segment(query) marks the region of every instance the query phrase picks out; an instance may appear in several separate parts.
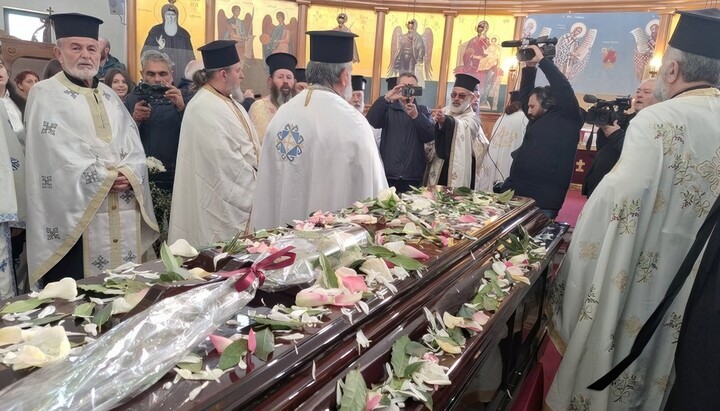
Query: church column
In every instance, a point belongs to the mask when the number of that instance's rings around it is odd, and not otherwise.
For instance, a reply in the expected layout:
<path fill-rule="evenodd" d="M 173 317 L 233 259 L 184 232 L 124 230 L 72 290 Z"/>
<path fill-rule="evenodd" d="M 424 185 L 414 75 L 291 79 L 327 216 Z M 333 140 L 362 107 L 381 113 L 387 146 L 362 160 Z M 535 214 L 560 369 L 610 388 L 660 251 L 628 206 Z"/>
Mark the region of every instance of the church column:
<path fill-rule="evenodd" d="M 380 97 L 382 71 L 382 64 L 383 46 L 385 26 L 385 18 L 389 10 L 388 8 L 382 7 L 374 7 L 377 16 L 376 21 L 376 28 L 375 43 L 373 61 L 371 100 L 372 103 Z"/>
<path fill-rule="evenodd" d="M 506 91 L 511 91 L 517 89 L 517 84 L 520 74 L 520 63 L 516 61 L 513 56 L 513 64 L 507 68 L 508 72 L 508 78 L 506 86 Z M 523 39 L 523 31 L 526 19 L 526 15 L 522 14 L 517 14 L 519 15 L 514 15 L 515 23 L 513 39 Z M 506 107 L 509 103 L 509 98 L 505 98 L 505 103 Z"/>
<path fill-rule="evenodd" d="M 523 34 L 523 29 L 526 18 L 526 14 L 518 14 L 514 15 L 515 20 L 514 35 L 513 39 L 521 39 Z"/>
<path fill-rule="evenodd" d="M 452 36 L 455 16 L 457 15 L 457 11 L 443 11 L 445 18 L 445 24 L 441 57 L 440 71 L 439 74 L 436 104 L 441 107 L 445 107 L 445 100 L 447 92 L 448 74 L 448 69 L 450 66 L 450 62 L 449 62 L 452 44 Z M 429 64 L 430 62 L 425 63 Z"/>
<path fill-rule="evenodd" d="M 673 14 L 672 12 L 668 13 L 660 15 L 660 24 L 658 28 L 658 32 L 656 40 L 656 44 L 654 52 L 654 57 L 660 59 L 664 53 L 667 47 L 671 34 Z"/>
<path fill-rule="evenodd" d="M 126 57 L 128 73 L 133 81 L 137 83 L 139 79 L 138 72 L 139 74 L 139 69 L 137 65 L 137 33 L 136 0 L 126 0 L 126 8 L 127 34 Z"/>
<path fill-rule="evenodd" d="M 205 44 L 216 39 L 217 35 L 216 34 L 216 21 L 215 8 L 216 4 L 215 0 L 206 0 L 205 13 Z"/>
<path fill-rule="evenodd" d="M 297 0 L 298 8 L 298 27 L 296 49 L 296 57 L 298 61 L 297 66 L 300 67 L 306 67 L 306 38 L 308 9 L 311 3 L 309 0 Z"/>

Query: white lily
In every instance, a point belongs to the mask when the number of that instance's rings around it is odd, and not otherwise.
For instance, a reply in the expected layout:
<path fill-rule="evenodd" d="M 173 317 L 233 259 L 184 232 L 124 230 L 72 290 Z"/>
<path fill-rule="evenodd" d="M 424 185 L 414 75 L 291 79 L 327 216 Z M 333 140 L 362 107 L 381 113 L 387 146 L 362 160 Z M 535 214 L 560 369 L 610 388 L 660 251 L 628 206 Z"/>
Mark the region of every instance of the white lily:
<path fill-rule="evenodd" d="M 77 295 L 77 285 L 75 280 L 70 277 L 65 277 L 59 281 L 47 284 L 43 290 L 38 293 L 38 299 L 60 298 L 68 300 L 74 299 Z"/>
<path fill-rule="evenodd" d="M 70 344 L 64 329 L 62 326 L 53 326 L 55 327 L 44 328 L 34 334 L 31 338 L 21 345 L 20 350 L 14 355 L 6 355 L 4 361 L 6 365 L 11 365 L 14 370 L 18 370 L 33 367 L 42 367 L 62 360 L 66 358 L 70 351 Z"/>

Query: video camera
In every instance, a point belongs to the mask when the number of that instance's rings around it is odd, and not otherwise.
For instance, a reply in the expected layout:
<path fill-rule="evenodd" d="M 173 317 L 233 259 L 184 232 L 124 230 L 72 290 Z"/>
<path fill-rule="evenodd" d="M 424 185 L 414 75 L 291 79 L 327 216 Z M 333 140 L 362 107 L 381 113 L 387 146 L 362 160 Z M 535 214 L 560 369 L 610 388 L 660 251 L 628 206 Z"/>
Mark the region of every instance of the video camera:
<path fill-rule="evenodd" d="M 423 89 L 419 86 L 405 85 L 402 89 L 402 96 L 408 99 L 412 97 L 415 97 L 422 96 Z"/>
<path fill-rule="evenodd" d="M 536 55 L 533 49 L 528 48 L 529 45 L 536 45 L 541 49 L 543 56 L 551 60 L 554 58 L 556 53 L 555 46 L 558 40 L 554 37 L 550 38 L 546 36 L 542 36 L 537 38 L 524 38 L 520 40 L 503 41 L 501 44 L 502 47 L 518 47 L 519 49 L 516 55 L 517 61 L 527 61 L 532 59 Z"/>
<path fill-rule="evenodd" d="M 628 115 L 624 112 L 631 107 L 631 100 L 630 96 L 624 97 L 619 97 L 614 100 L 609 100 L 598 99 L 595 95 L 586 94 L 583 98 L 583 102 L 594 104 L 587 112 L 586 123 L 594 125 L 599 127 L 607 125 L 612 125 L 616 120 L 621 128 L 626 128 L 629 121 Z"/>
<path fill-rule="evenodd" d="M 150 84 L 143 81 L 138 84 L 133 90 L 133 94 L 137 95 L 139 100 L 145 101 L 150 105 L 167 104 L 171 104 L 170 100 L 165 97 L 165 93 L 171 89 L 167 86 Z"/>

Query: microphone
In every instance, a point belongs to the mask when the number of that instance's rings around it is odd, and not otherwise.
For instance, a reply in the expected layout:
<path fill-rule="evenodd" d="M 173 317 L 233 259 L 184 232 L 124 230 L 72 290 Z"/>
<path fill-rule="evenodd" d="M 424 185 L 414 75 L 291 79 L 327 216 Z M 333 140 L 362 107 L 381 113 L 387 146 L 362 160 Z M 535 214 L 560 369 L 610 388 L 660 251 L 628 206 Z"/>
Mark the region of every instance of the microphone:
<path fill-rule="evenodd" d="M 521 40 L 512 40 L 510 41 L 505 41 L 501 42 L 501 46 L 504 47 L 519 47 L 523 45 L 523 41 Z"/>
<path fill-rule="evenodd" d="M 589 94 L 585 94 L 583 98 L 583 101 L 587 103 L 594 104 L 598 102 L 598 98 L 596 96 Z"/>

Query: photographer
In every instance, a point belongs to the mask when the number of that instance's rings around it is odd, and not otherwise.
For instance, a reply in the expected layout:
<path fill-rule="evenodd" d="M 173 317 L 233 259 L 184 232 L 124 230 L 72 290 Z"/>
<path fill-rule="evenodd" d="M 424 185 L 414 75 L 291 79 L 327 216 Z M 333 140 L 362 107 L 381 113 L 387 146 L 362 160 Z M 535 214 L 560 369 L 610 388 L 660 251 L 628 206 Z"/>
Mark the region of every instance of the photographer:
<path fill-rule="evenodd" d="M 655 84 L 655 79 L 649 79 L 642 82 L 637 88 L 635 98 L 632 106 L 634 113 L 624 116 L 620 121 L 616 121 L 611 125 L 603 125 L 598 129 L 596 144 L 597 152 L 583 183 L 582 190 L 582 194 L 589 197 L 605 175 L 614 167 L 620 157 L 625 137 L 625 133 L 630 121 L 642 109 L 655 103 L 656 101 L 653 95 Z"/>
<path fill-rule="evenodd" d="M 416 104 L 414 95 L 418 95 L 417 78 L 413 73 L 402 73 L 398 78 L 398 85 L 389 90 L 385 95 L 374 102 L 367 114 L 367 118 L 371 126 L 382 130 L 379 150 L 384 164 L 385 172 L 389 186 L 396 187 L 397 192 L 404 192 L 410 190 L 410 186 L 420 187 L 425 173 L 426 163 L 424 144 L 434 141 L 434 128 L 426 106 Z M 414 92 L 413 96 L 403 95 Z"/>
<path fill-rule="evenodd" d="M 526 64 L 522 71 L 520 93 L 522 108 L 529 119 L 522 145 L 513 154 L 513 161 L 508 179 L 495 189 L 501 191 L 513 189 L 517 195 L 533 198 L 540 209 L 550 218 L 556 217 L 563 203 L 570 184 L 580 130 L 584 121 L 579 105 L 571 85 L 550 59 L 544 57 L 539 47 L 530 45 L 535 54 Z M 548 79 L 550 86 L 542 87 L 534 87 L 537 70 L 536 65 L 540 68 Z"/>

